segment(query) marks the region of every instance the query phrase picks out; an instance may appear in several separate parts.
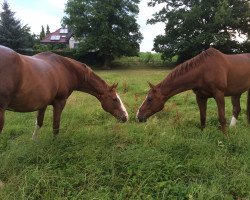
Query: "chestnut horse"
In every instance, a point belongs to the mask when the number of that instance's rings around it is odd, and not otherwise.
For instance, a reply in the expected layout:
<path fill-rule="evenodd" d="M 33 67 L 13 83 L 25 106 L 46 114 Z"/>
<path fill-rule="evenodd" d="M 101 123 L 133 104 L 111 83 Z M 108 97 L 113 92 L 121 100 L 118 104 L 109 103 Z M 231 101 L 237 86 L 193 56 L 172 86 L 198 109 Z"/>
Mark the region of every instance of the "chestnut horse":
<path fill-rule="evenodd" d="M 231 99 L 233 107 L 233 115 L 230 126 L 235 126 L 239 114 L 241 109 L 240 106 L 240 97 L 243 92 L 248 91 L 247 112 L 248 122 L 250 122 L 250 101 L 249 97 L 250 87 L 250 54 L 237 54 L 227 55 L 213 48 L 209 48 L 208 50 L 204 51 L 195 57 L 178 66 L 161 82 L 155 86 L 149 83 L 151 88 L 148 93 L 146 99 L 138 110 L 137 117 L 140 122 L 145 121 L 153 114 L 163 109 L 165 102 L 171 97 L 186 90 L 193 90 L 196 95 L 197 102 L 200 112 L 200 121 L 202 130 L 205 127 L 206 117 L 207 99 L 213 97 L 217 103 L 219 120 L 222 131 L 225 133 L 226 128 L 225 109 L 225 103 L 224 96 L 231 96 Z"/>
<path fill-rule="evenodd" d="M 38 111 L 36 127 L 33 135 L 33 139 L 36 138 L 38 130 L 43 124 L 43 122 L 45 111 L 48 105 L 53 105 L 53 132 L 55 136 L 59 133 L 60 119 L 62 111 L 66 103 L 66 101 L 73 91 L 80 91 L 88 93 L 96 97 L 101 103 L 103 109 L 111 114 L 118 119 L 124 122 L 128 120 L 128 114 L 120 98 L 116 92 L 117 83 L 110 86 L 90 69 L 87 65 L 66 57 L 63 57 L 50 52 L 40 53 L 33 56 L 27 56 L 21 55 L 6 47 L 0 45 L 0 132 L 2 131 L 4 124 L 4 116 L 5 110 L 9 110 L 19 112 L 27 112 Z"/>

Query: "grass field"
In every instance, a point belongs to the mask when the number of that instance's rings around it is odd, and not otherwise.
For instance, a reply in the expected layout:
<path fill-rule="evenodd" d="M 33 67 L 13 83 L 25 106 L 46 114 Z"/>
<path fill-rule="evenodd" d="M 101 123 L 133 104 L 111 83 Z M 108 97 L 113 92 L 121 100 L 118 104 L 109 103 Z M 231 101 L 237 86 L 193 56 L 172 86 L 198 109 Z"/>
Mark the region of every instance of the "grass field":
<path fill-rule="evenodd" d="M 246 108 L 246 94 L 241 97 L 242 110 L 237 127 L 228 131 L 228 137 L 224 136 L 218 129 L 217 108 L 213 99 L 209 100 L 207 118 L 207 127 L 203 132 L 199 128 L 199 114 L 193 93 L 189 91 L 171 98 L 166 104 L 164 110 L 155 115 L 146 123 L 137 123 L 135 117 L 136 111 L 145 97 L 148 87 L 146 81 L 149 80 L 153 83 L 158 83 L 170 71 L 161 69 L 143 69 L 139 70 L 129 70 L 97 71 L 98 74 L 110 83 L 119 82 L 118 91 L 125 104 L 130 115 L 129 122 L 123 124 L 118 122 L 109 114 L 103 111 L 98 101 L 92 96 L 81 93 L 75 93 L 69 98 L 62 116 L 60 135 L 54 141 L 52 135 L 52 112 L 51 108 L 47 110 L 44 125 L 36 142 L 31 140 L 31 134 L 34 127 L 36 113 L 17 113 L 7 112 L 5 126 L 3 132 L 0 136 L 0 200 L 24 200 L 31 199 L 62 200 L 99 199 L 104 200 L 113 199 L 117 200 L 130 199 L 187 199 L 192 200 L 199 199 L 203 200 L 214 199 L 228 200 L 233 199 L 250 199 L 250 127 L 247 123 L 245 114 Z M 226 99 L 226 106 L 228 123 L 231 116 L 231 108 L 230 99 Z"/>
<path fill-rule="evenodd" d="M 175 62 L 176 62 L 178 57 L 176 55 L 172 60 L 172 62 L 168 61 L 163 61 L 160 53 L 142 52 L 141 52 L 137 55 L 139 56 L 125 56 L 118 58 L 115 59 L 112 63 L 112 68 L 117 69 L 145 69 L 145 67 L 150 68 L 166 68 L 167 66 L 170 67 L 170 66 L 173 67 Z"/>

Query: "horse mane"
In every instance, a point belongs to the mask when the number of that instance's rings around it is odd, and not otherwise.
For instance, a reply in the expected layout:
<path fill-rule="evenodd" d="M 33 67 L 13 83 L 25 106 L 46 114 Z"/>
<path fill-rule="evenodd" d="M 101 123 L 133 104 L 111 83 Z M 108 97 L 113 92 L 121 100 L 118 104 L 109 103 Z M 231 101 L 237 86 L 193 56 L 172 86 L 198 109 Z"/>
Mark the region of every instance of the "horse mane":
<path fill-rule="evenodd" d="M 89 81 L 91 77 L 95 77 L 93 78 L 108 86 L 106 82 L 102 79 L 95 73 L 94 72 L 87 64 L 83 63 L 80 62 L 70 58 L 68 58 L 71 62 L 75 62 L 78 63 L 81 68 L 82 71 L 83 69 L 84 75 L 84 80 L 85 82 Z"/>
<path fill-rule="evenodd" d="M 84 63 L 82 63 L 78 61 L 68 57 L 59 56 L 61 57 L 62 57 L 68 61 L 72 64 L 73 62 L 73 66 L 75 66 L 77 70 L 78 71 L 82 71 L 84 75 L 84 80 L 85 82 L 89 80 L 89 78 L 93 72 L 93 71 L 89 66 Z M 70 71 L 72 66 L 72 65 L 70 65 L 71 67 L 69 69 Z M 55 54 L 56 55 L 58 56 L 59 55 Z M 67 65 L 66 66 L 67 68 Z"/>
<path fill-rule="evenodd" d="M 92 76 L 93 71 L 89 66 L 84 63 L 79 62 L 75 60 L 73 61 L 77 62 L 81 67 L 81 71 L 82 69 L 84 73 L 84 81 L 87 82 L 90 78 L 91 74 Z"/>
<path fill-rule="evenodd" d="M 190 59 L 179 65 L 167 76 L 167 80 L 170 81 L 177 77 L 182 75 L 199 66 L 200 66 L 200 64 L 204 62 L 209 58 L 212 56 L 216 56 L 217 55 L 222 54 L 220 51 L 214 48 L 210 48 L 202 52 L 196 56 Z"/>
<path fill-rule="evenodd" d="M 79 72 L 81 71 L 81 73 L 79 73 L 79 79 L 82 79 L 82 74 L 84 75 L 83 80 L 84 81 L 86 82 L 90 80 L 91 77 L 93 77 L 99 81 L 103 82 L 102 83 L 107 85 L 105 81 L 103 80 L 93 72 L 93 71 L 87 64 L 83 63 L 80 62 L 71 58 L 62 56 L 49 51 L 47 52 L 43 52 L 35 55 L 35 56 L 40 57 L 44 57 L 48 58 L 49 56 L 54 62 L 57 58 L 60 63 L 61 61 L 63 65 L 69 69 L 70 72 L 72 69 L 72 63 L 74 67 L 75 65 L 75 69 Z M 70 63 L 69 65 L 65 65 L 65 58 L 66 60 L 66 61 Z M 62 61 L 61 57 L 62 59 L 63 57 L 64 61 Z"/>
<path fill-rule="evenodd" d="M 83 63 L 81 63 L 82 69 L 83 67 L 84 75 L 84 80 L 86 83 L 89 79 L 89 78 L 93 72 L 93 70 L 87 65 Z"/>

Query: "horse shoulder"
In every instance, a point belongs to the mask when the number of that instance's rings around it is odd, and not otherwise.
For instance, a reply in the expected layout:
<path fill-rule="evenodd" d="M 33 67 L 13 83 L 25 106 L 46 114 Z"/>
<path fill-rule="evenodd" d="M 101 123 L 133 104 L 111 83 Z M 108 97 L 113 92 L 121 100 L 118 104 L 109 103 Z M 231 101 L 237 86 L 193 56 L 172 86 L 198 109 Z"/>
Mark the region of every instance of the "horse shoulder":
<path fill-rule="evenodd" d="M 75 88 L 77 84 L 77 79 L 75 75 L 76 71 L 74 67 L 74 63 L 71 63 L 67 57 L 65 57 L 55 54 L 48 54 L 48 62 L 49 62 L 53 65 L 52 67 L 54 70 L 54 74 L 56 77 L 56 81 L 58 85 L 58 87 L 56 97 L 57 98 L 61 99 L 68 98 L 68 97 L 72 92 Z"/>

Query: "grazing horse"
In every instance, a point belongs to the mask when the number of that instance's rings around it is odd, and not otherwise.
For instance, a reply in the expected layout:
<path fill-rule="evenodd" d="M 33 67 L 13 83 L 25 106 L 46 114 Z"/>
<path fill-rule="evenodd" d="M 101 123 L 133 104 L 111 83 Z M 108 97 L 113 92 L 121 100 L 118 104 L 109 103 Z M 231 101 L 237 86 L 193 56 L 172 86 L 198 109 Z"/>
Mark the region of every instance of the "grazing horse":
<path fill-rule="evenodd" d="M 59 133 L 60 119 L 62 111 L 64 108 L 67 99 L 73 91 L 80 91 L 88 93 L 96 97 L 101 103 L 103 109 L 111 114 L 118 119 L 124 122 L 128 120 L 128 114 L 120 98 L 116 92 L 117 83 L 110 86 L 90 69 L 88 66 L 75 60 L 49 52 L 42 53 L 32 56 L 27 56 L 21 55 L 6 47 L 0 45 L 0 132 L 2 131 L 4 124 L 4 116 L 5 110 L 20 112 L 27 112 L 38 111 L 36 127 L 33 135 L 33 139 L 36 138 L 38 130 L 43 124 L 43 122 L 45 111 L 48 105 L 53 105 L 53 132 L 55 136 Z"/>
<path fill-rule="evenodd" d="M 206 118 L 207 99 L 213 97 L 217 103 L 219 120 L 222 131 L 225 133 L 226 129 L 225 108 L 225 103 L 224 96 L 231 96 L 233 108 L 233 115 L 230 126 L 235 126 L 239 114 L 241 109 L 240 106 L 240 97 L 243 92 L 248 91 L 247 112 L 248 122 L 250 122 L 250 99 L 249 94 L 250 90 L 250 54 L 237 54 L 227 55 L 213 48 L 210 48 L 193 58 L 179 65 L 161 82 L 155 86 L 150 83 L 149 84 L 151 88 L 145 100 L 142 104 L 137 113 L 137 117 L 140 122 L 146 121 L 148 117 L 163 109 L 165 102 L 171 97 L 186 90 L 193 90 L 196 95 L 197 102 L 200 112 L 201 129 L 205 128 Z"/>

